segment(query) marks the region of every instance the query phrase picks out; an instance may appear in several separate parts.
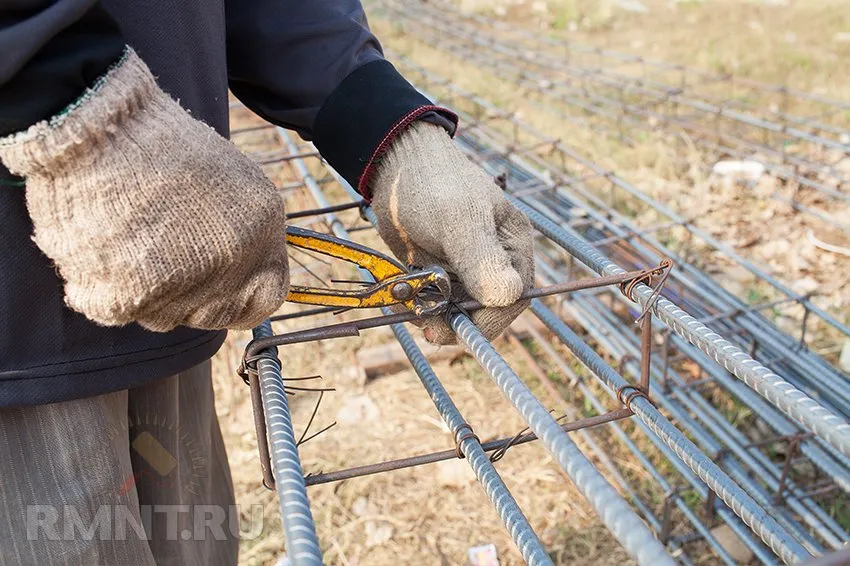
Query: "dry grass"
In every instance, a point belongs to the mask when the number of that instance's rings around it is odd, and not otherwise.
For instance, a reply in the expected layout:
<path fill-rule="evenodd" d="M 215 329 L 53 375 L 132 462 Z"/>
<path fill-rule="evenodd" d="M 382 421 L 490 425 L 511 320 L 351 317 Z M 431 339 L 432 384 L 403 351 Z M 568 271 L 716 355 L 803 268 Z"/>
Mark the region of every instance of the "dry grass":
<path fill-rule="evenodd" d="M 498 0 L 483 2 L 458 0 L 467 11 L 501 15 L 506 21 L 517 22 L 548 36 L 629 52 L 720 73 L 733 73 L 772 83 L 782 83 L 847 100 L 850 96 L 844 63 L 850 55 L 850 42 L 840 40 L 837 34 L 850 31 L 850 3 L 846 0 L 790 0 L 787 6 L 775 6 L 761 0 L 697 0 L 673 2 L 669 0 L 640 0 L 649 9 L 649 13 L 636 13 L 617 8 L 614 0 L 550 0 L 542 2 L 546 10 L 534 11 L 531 0 Z"/>

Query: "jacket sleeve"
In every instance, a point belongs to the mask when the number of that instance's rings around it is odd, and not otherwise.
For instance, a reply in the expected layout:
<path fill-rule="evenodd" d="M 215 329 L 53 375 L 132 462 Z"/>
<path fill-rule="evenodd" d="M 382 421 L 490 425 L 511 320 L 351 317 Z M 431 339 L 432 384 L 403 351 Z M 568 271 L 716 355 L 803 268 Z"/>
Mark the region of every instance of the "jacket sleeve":
<path fill-rule="evenodd" d="M 442 125 L 453 134 L 458 119 L 451 111 L 435 106 L 403 78 L 383 56 L 380 44 L 370 30 L 360 0 L 230 0 L 227 5 L 228 72 L 231 91 L 247 106 L 271 122 L 296 131 L 304 138 L 313 141 L 323 157 L 365 197 L 369 196 L 368 184 L 377 161 L 395 136 L 414 120 L 424 118 Z"/>
<path fill-rule="evenodd" d="M 55 115 L 72 102 L 116 61 L 121 57 L 125 44 L 117 25 L 96 0 L 9 0 L 0 2 L 0 137 L 25 129 L 37 122 Z"/>

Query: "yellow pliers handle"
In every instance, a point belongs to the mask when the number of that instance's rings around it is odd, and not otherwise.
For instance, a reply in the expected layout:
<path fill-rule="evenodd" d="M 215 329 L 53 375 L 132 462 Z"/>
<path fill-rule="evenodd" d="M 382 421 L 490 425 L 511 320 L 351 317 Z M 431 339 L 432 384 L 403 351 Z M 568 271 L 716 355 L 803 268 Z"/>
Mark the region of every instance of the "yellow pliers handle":
<path fill-rule="evenodd" d="M 403 304 L 418 314 L 423 314 L 443 306 L 450 296 L 450 284 L 448 275 L 442 268 L 435 266 L 420 269 L 410 270 L 392 257 L 357 243 L 341 239 L 334 236 L 297 227 L 289 226 L 286 230 L 286 238 L 288 245 L 346 261 L 362 267 L 372 275 L 376 283 L 357 289 L 322 288 L 292 285 L 286 300 L 291 302 L 347 308 L 359 308 L 382 307 L 398 304 Z M 420 299 L 419 294 L 427 288 L 434 289 L 437 300 Z"/>

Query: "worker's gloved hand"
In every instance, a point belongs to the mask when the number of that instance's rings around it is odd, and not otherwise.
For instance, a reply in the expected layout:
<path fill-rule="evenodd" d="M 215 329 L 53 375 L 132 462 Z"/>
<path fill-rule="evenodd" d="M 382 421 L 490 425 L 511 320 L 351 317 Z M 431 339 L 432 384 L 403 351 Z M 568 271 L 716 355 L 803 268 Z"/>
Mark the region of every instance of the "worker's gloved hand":
<path fill-rule="evenodd" d="M 372 206 L 378 218 L 378 231 L 396 255 L 403 261 L 420 267 L 435 264 L 458 276 L 463 288 L 453 282 L 454 299 L 474 298 L 487 307 L 472 314 L 473 320 L 488 339 L 496 337 L 528 306 L 527 302 L 516 302 L 522 292 L 534 285 L 534 267 L 531 225 L 527 218 L 509 203 L 493 179 L 467 159 L 455 145 L 445 130 L 435 125 L 420 121 L 413 124 L 392 143 L 380 164 L 374 180 Z M 435 318 L 424 323 L 427 340 L 441 344 L 454 343 L 455 336 L 442 319 Z"/>
<path fill-rule="evenodd" d="M 100 324 L 114 326 L 136 322 L 154 331 L 167 331 L 179 325 L 208 329 L 248 328 L 260 322 L 284 302 L 289 283 L 282 198 L 260 169 L 213 129 L 196 120 L 159 88 L 149 70 L 132 50 L 76 103 L 48 122 L 0 140 L 0 158 L 13 173 L 26 177 L 26 202 L 34 227 L 34 242 L 54 262 L 65 283 L 66 305 Z"/>

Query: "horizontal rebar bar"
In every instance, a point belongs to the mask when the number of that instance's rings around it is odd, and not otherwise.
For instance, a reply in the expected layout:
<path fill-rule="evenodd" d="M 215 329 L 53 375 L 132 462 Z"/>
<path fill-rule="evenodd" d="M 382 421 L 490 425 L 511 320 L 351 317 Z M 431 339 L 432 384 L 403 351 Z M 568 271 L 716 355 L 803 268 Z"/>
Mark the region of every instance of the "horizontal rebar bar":
<path fill-rule="evenodd" d="M 401 469 L 458 458 L 458 452 L 456 448 L 419 455 L 334 471 L 311 474 L 306 477 L 306 486 L 311 486 Z M 622 408 L 610 411 L 600 415 L 558 425 L 566 432 L 570 432 L 600 425 L 632 416 L 630 409 Z M 495 452 L 508 446 L 513 447 L 538 440 L 537 434 L 530 433 L 517 436 L 508 437 L 477 443 L 483 452 Z M 393 325 L 392 328 L 405 353 L 408 357 L 416 370 L 419 362 L 425 360 L 420 348 L 408 350 L 405 346 L 412 337 L 402 325 Z M 454 424 L 447 422 L 453 432 L 460 427 L 469 426 L 453 417 Z M 465 440 L 461 442 L 461 452 L 466 455 L 462 448 Z M 423 367 L 423 373 L 428 373 L 428 369 Z M 396 332 L 397 328 L 405 332 Z M 431 392 L 430 386 L 425 389 Z"/>
<path fill-rule="evenodd" d="M 558 423 L 533 395 L 475 326 L 464 312 L 454 310 L 454 314 L 447 315 L 449 324 L 518 411 L 535 434 L 540 439 L 624 548 L 642 564 L 652 565 L 675 564 L 661 545 L 622 498 L 577 447 Z M 377 218 L 371 209 L 365 209 L 364 214 L 371 223 L 377 224 Z"/>

